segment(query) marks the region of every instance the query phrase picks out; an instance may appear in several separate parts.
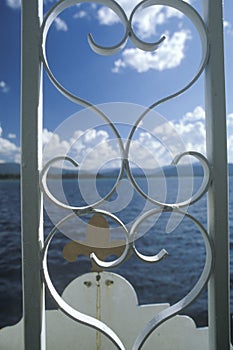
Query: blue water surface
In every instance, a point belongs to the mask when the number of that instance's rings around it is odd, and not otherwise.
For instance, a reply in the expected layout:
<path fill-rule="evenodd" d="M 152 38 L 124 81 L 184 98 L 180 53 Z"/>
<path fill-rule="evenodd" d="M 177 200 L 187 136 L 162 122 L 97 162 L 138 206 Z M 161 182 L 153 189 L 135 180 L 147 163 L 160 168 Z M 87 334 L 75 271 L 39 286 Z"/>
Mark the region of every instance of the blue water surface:
<path fill-rule="evenodd" d="M 138 231 L 143 230 L 148 226 L 150 228 L 146 234 L 136 240 L 136 247 L 142 254 L 151 255 L 158 253 L 160 249 L 165 248 L 169 254 L 167 258 L 156 264 L 144 263 L 133 255 L 122 265 L 112 270 L 128 279 L 135 289 L 140 304 L 167 302 L 173 304 L 186 295 L 197 281 L 202 271 L 205 260 L 205 247 L 201 234 L 193 222 L 188 218 L 184 217 L 178 227 L 171 232 L 167 232 L 170 213 L 163 213 L 157 220 L 153 217 L 139 226 Z M 22 317 L 21 249 L 20 206 L 20 185 L 19 180 L 0 180 L 0 300 L 0 328 L 14 324 Z M 91 263 L 88 257 L 80 256 L 75 263 L 68 263 L 62 256 L 62 250 L 70 238 L 58 231 L 52 242 L 49 252 L 49 269 L 53 282 L 60 294 L 69 282 L 78 276 L 91 270 Z M 170 177 L 165 184 L 160 181 L 157 187 L 155 179 L 150 186 L 143 178 L 136 179 L 137 184 L 144 192 L 161 201 L 174 202 L 178 194 L 178 179 Z M 113 206 L 116 215 L 130 228 L 132 224 L 144 210 L 148 209 L 142 195 L 132 189 L 128 192 L 123 188 L 123 193 L 130 198 L 129 203 L 118 210 Z M 184 313 L 191 316 L 199 326 L 207 325 L 208 321 L 207 302 L 207 291 L 204 291 L 191 307 L 186 309 Z M 69 203 L 75 205 L 83 205 L 87 202 L 95 201 L 96 198 L 88 198 L 85 192 L 82 198 L 78 185 L 71 179 L 65 179 L 63 185 L 65 194 Z M 206 195 L 196 203 L 189 207 L 188 212 L 193 215 L 206 227 L 207 219 Z M 233 214 L 232 177 L 229 182 L 229 211 L 231 262 L 231 287 L 233 282 L 232 256 L 233 252 L 232 228 L 233 222 Z M 106 179 L 102 178 L 97 181 L 97 188 L 99 196 L 105 196 L 111 189 L 115 180 L 110 178 Z M 52 229 L 53 225 L 45 210 L 44 217 L 45 236 Z M 90 215 L 82 218 L 82 224 L 76 226 L 76 231 L 82 231 L 82 225 L 89 220 Z M 46 295 L 47 308 L 56 308 L 48 295 Z M 108 200 L 113 203 L 122 193 L 116 193 Z M 199 187 L 202 179 L 196 177 L 194 187 Z M 233 311 L 233 288 L 231 288 L 231 311 Z M 164 188 L 164 184 L 168 192 L 161 195 L 159 189 Z M 56 180 L 51 180 L 50 188 L 56 187 Z M 52 210 L 52 205 L 48 203 L 47 208 Z M 111 219 L 110 224 L 117 226 Z M 102 206 L 107 209 L 107 203 Z M 88 179 L 86 188 L 89 189 Z M 131 185 L 124 184 L 125 188 Z M 150 208 L 157 207 L 151 204 Z M 155 185 L 155 191 L 151 191 Z M 123 234 L 120 238 L 125 239 Z"/>

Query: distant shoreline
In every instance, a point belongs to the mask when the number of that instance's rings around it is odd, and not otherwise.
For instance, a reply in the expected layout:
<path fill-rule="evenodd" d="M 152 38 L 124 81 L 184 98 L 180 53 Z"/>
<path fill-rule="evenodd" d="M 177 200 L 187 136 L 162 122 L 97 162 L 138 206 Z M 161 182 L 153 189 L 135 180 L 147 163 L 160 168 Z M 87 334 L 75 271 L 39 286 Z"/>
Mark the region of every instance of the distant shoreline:
<path fill-rule="evenodd" d="M 165 166 L 159 169 L 149 169 L 131 168 L 131 173 L 134 178 L 156 178 L 167 177 L 165 178 L 174 177 L 203 177 L 204 173 L 202 166 L 196 163 L 192 165 L 192 170 L 189 166 L 181 165 L 178 170 L 175 166 L 171 165 L 169 166 Z M 59 173 L 56 168 L 52 168 L 48 175 L 48 179 L 57 179 L 61 178 L 66 179 L 107 179 L 118 178 L 119 174 L 121 170 L 117 168 L 109 169 L 105 169 L 97 173 L 85 171 L 78 172 L 71 171 L 66 169 L 62 169 Z M 20 179 L 20 165 L 15 163 L 0 163 L 0 180 L 9 180 Z M 233 177 L 233 163 L 228 163 L 228 175 Z M 124 171 L 123 178 L 128 177 Z"/>
<path fill-rule="evenodd" d="M 95 178 L 100 179 L 117 179 L 117 176 L 111 175 L 113 176 L 102 175 L 98 176 L 92 175 L 80 175 L 74 174 L 76 175 L 64 175 L 63 174 L 62 179 L 70 180 L 81 179 L 91 179 Z M 168 178 L 178 178 L 178 176 L 176 175 L 163 175 L 165 176 L 157 175 L 153 175 L 149 174 L 151 175 L 135 175 L 132 177 L 137 178 L 159 178 L 163 177 Z M 20 180 L 20 175 L 4 174 L 0 174 L 0 180 Z M 61 178 L 62 177 L 58 175 L 50 176 L 52 175 L 48 176 L 48 179 L 53 180 L 57 180 Z M 202 175 L 197 174 L 192 176 L 196 178 L 200 177 L 204 177 Z M 179 177 L 193 177 L 190 175 L 182 175 Z M 228 176 L 232 178 L 233 174 L 229 174 Z M 127 179 L 127 176 L 122 177 Z"/>
<path fill-rule="evenodd" d="M 16 180 L 20 179 L 20 175 L 18 174 L 0 174 L 0 180 Z"/>

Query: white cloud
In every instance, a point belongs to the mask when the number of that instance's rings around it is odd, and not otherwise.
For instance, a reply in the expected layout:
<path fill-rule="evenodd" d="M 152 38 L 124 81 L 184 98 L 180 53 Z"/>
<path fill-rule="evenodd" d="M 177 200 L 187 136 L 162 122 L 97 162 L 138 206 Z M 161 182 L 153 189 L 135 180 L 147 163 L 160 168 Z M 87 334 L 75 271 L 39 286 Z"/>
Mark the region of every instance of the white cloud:
<path fill-rule="evenodd" d="M 21 7 L 21 0 L 6 0 L 6 2 L 7 6 L 11 7 L 13 9 L 17 9 Z"/>
<path fill-rule="evenodd" d="M 8 162 L 14 162 L 19 163 L 20 161 L 20 147 L 16 146 L 14 143 L 3 137 L 3 130 L 1 126 L 0 127 L 0 161 L 1 163 Z"/>
<path fill-rule="evenodd" d="M 143 38 L 148 38 L 152 35 L 156 35 L 158 32 L 157 27 L 163 25 L 172 17 L 180 18 L 184 15 L 182 13 L 170 7 L 165 6 L 161 5 L 157 5 L 159 6 L 154 6 L 147 8 L 140 12 L 138 14 L 135 18 L 133 22 L 139 36 Z"/>
<path fill-rule="evenodd" d="M 46 129 L 43 132 L 44 156 L 44 163 L 56 156 L 65 156 L 67 155 L 71 157 L 79 163 L 81 169 L 90 170 L 98 169 L 102 166 L 112 167 L 118 165 L 119 153 L 116 140 L 111 140 L 109 134 L 104 130 L 100 130 L 90 129 L 85 132 L 78 130 L 67 140 L 62 139 L 58 134 L 50 132 Z"/>
<path fill-rule="evenodd" d="M 196 121 L 204 121 L 205 119 L 205 111 L 201 106 L 197 106 L 194 110 L 193 112 L 188 112 L 183 116 L 182 120 L 185 122 L 192 122 L 192 123 Z"/>
<path fill-rule="evenodd" d="M 77 19 L 89 17 L 88 13 L 86 11 L 82 10 L 80 11 L 75 13 L 73 17 L 75 19 Z"/>
<path fill-rule="evenodd" d="M 194 150 L 203 154 L 206 154 L 206 148 L 205 144 L 206 140 L 205 119 L 205 110 L 200 106 L 198 106 L 191 112 L 186 113 L 179 121 L 173 121 L 172 123 L 175 128 L 182 139 L 184 144 L 189 151 Z"/>
<path fill-rule="evenodd" d="M 206 153 L 206 144 L 205 114 L 205 110 L 200 106 L 198 106 L 191 112 L 186 113 L 179 121 L 173 121 L 172 123 L 181 137 L 188 151 L 189 150 L 194 150 L 199 152 L 205 155 Z M 227 115 L 227 133 L 228 155 L 228 162 L 233 163 L 233 113 Z"/>
<path fill-rule="evenodd" d="M 0 80 L 0 92 L 7 93 L 10 89 L 10 88 L 6 82 L 2 80 L 1 82 Z"/>
<path fill-rule="evenodd" d="M 116 14 L 110 9 L 106 7 L 102 7 L 98 10 L 97 15 L 97 17 L 101 25 L 112 25 L 118 23 L 120 20 Z"/>
<path fill-rule="evenodd" d="M 156 52 L 145 52 L 141 50 L 136 48 L 132 48 L 126 49 L 122 52 L 121 58 L 115 61 L 115 65 L 112 71 L 116 73 L 120 72 L 122 68 L 123 69 L 129 67 L 135 70 L 140 73 L 148 71 L 150 69 L 161 71 L 168 69 L 174 68 L 180 65 L 185 56 L 185 45 L 187 40 L 191 39 L 191 35 L 189 31 L 184 31 L 175 32 L 170 38 L 169 34 Z"/>
<path fill-rule="evenodd" d="M 54 21 L 55 22 L 55 26 L 58 31 L 66 31 L 64 32 L 68 31 L 68 27 L 65 21 L 60 18 L 61 17 L 56 17 Z"/>
<path fill-rule="evenodd" d="M 142 168 L 147 169 L 152 169 L 169 164 L 176 155 L 187 150 L 195 150 L 205 155 L 205 112 L 202 107 L 198 106 L 191 112 L 187 112 L 179 121 L 166 122 L 157 126 L 155 130 L 148 131 L 143 129 L 137 134 L 137 138 L 132 140 L 130 148 L 130 161 Z M 80 164 L 80 168 L 86 170 L 95 170 L 104 167 L 110 168 L 119 166 L 119 159 L 121 155 L 117 140 L 111 139 L 107 131 L 103 130 L 90 129 L 86 131 L 78 130 L 74 132 L 72 136 L 65 140 L 55 133 L 55 134 L 45 129 L 43 133 L 43 140 L 45 148 L 44 158 L 44 162 L 59 155 L 68 155 L 74 159 Z M 233 127 L 233 113 L 230 119 Z"/>
<path fill-rule="evenodd" d="M 146 9 L 137 16 L 135 17 L 134 24 L 140 37 L 145 38 L 147 38 L 157 33 L 157 26 L 161 25 L 165 23 L 167 19 L 166 13 L 164 10 L 164 6 L 159 6 L 148 8 Z"/>
<path fill-rule="evenodd" d="M 141 167 L 145 169 L 153 168 L 167 164 L 171 161 L 171 153 L 177 154 L 177 150 L 181 149 L 189 151 L 197 151 L 205 155 L 206 153 L 205 111 L 201 106 L 197 106 L 193 111 L 187 113 L 178 120 L 174 120 L 170 122 L 159 125 L 156 129 L 151 131 L 143 130 L 139 132 L 137 138 L 132 140 L 130 151 L 130 158 Z M 120 151 L 117 140 L 111 139 L 106 130 L 102 130 L 90 129 L 85 132 L 81 130 L 74 131 L 73 135 L 66 140 L 61 138 L 59 135 L 48 130 L 43 129 L 44 163 L 55 156 L 68 155 L 80 163 L 81 168 L 87 170 L 94 170 L 104 166 L 109 168 L 119 166 Z M 11 140 L 4 138 L 4 132 L 0 125 L 0 162 L 20 162 L 20 149 L 14 142 L 13 137 Z M 228 140 L 228 161 L 233 163 L 233 112 L 227 116 Z M 14 134 L 8 134 L 8 138 L 10 135 L 14 136 Z"/>
<path fill-rule="evenodd" d="M 12 133 L 9 133 L 7 137 L 10 139 L 16 139 L 16 134 Z"/>
<path fill-rule="evenodd" d="M 170 161 L 166 147 L 163 147 L 160 141 L 159 141 L 154 137 L 153 132 L 151 133 L 147 131 L 144 131 L 139 134 L 137 139 L 132 141 L 130 148 L 130 152 L 129 156 L 130 163 L 133 162 L 133 164 L 143 169 L 154 169 L 166 164 Z"/>
<path fill-rule="evenodd" d="M 201 106 L 197 106 L 192 112 L 188 112 L 178 120 L 174 120 L 168 123 L 165 123 L 150 132 L 142 132 L 132 144 L 132 150 L 133 160 L 140 166 L 146 169 L 152 168 L 156 165 L 162 166 L 171 163 L 171 158 L 181 152 L 188 151 L 196 151 L 206 156 L 206 138 L 205 115 L 205 111 Z M 228 162 L 233 163 L 233 112 L 227 116 L 228 144 Z"/>
<path fill-rule="evenodd" d="M 57 156 L 69 156 L 78 162 L 81 170 L 90 170 L 95 171 L 101 168 L 115 168 L 120 166 L 120 162 L 121 154 L 117 139 L 111 139 L 109 134 L 104 130 L 89 129 L 85 133 L 81 130 L 76 131 L 69 140 L 64 140 L 57 134 L 44 130 L 43 134 L 44 150 L 44 163 Z M 134 164 L 143 168 L 154 168 L 158 166 L 158 162 L 162 162 L 161 160 L 166 152 L 159 142 L 149 132 L 143 131 L 138 136 L 137 140 L 132 140 L 130 151 L 130 158 Z M 68 163 L 62 166 L 74 168 Z"/>
<path fill-rule="evenodd" d="M 197 106 L 193 111 L 187 113 L 178 120 L 175 120 L 158 125 L 154 130 L 148 131 L 141 126 L 142 130 L 138 132 L 137 137 L 131 141 L 130 152 L 129 158 L 132 163 L 144 169 L 154 169 L 169 164 L 175 156 L 181 152 L 188 151 L 197 151 L 205 155 L 205 142 L 206 138 L 205 127 L 205 111 L 201 106 Z M 86 131 L 78 130 L 74 132 L 72 136 L 65 140 L 58 135 L 51 132 L 45 129 L 43 133 L 43 140 L 45 148 L 44 162 L 59 155 L 68 155 L 74 159 L 80 164 L 80 168 L 84 170 L 95 170 L 104 167 L 110 168 L 119 166 L 120 151 L 117 140 L 111 139 L 106 130 L 97 129 L 90 129 Z M 228 116 L 228 130 L 231 126 L 231 136 L 233 133 L 233 113 Z M 229 153 L 233 154 L 233 136 L 229 137 Z M 230 161 L 233 161 L 232 155 Z"/>
<path fill-rule="evenodd" d="M 43 145 L 45 149 L 46 146 L 46 156 L 44 160 L 44 161 L 48 161 L 50 159 L 59 155 L 65 155 L 68 151 L 70 147 L 69 142 L 65 140 L 61 140 L 59 136 L 59 135 L 49 131 L 46 128 L 45 130 L 44 128 L 42 137 L 43 141 Z"/>
<path fill-rule="evenodd" d="M 107 7 L 101 7 L 97 12 L 97 19 L 98 19 L 100 24 L 103 25 L 113 25 L 116 23 L 120 22 L 120 20 L 118 16 L 112 10 Z M 118 2 L 122 8 L 123 8 L 128 16 L 139 1 L 135 0 L 120 0 Z"/>
<path fill-rule="evenodd" d="M 135 15 L 133 23 L 137 31 L 138 35 L 144 37 L 142 38 L 147 38 L 154 34 L 157 34 L 157 26 L 162 25 L 167 22 L 168 19 L 172 17 L 180 18 L 184 15 L 182 13 L 168 6 L 160 5 L 152 6 L 142 11 L 138 11 Z M 112 25 L 121 21 L 119 18 L 112 10 L 107 7 L 101 7 L 97 13 L 97 18 L 100 24 L 105 25 Z M 139 2 L 138 0 L 121 0 L 118 1 L 120 5 L 124 10 L 128 17 L 134 8 Z M 186 0 L 187 3 L 191 1 Z"/>
<path fill-rule="evenodd" d="M 225 33 L 229 35 L 233 35 L 233 29 L 232 24 L 228 21 L 224 20 L 223 24 L 224 26 Z"/>

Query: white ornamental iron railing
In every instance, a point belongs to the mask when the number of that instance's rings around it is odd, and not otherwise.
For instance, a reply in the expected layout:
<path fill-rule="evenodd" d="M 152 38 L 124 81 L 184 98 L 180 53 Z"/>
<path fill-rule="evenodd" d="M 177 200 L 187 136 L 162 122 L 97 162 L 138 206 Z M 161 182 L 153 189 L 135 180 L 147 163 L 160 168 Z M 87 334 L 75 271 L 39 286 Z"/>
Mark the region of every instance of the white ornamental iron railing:
<path fill-rule="evenodd" d="M 134 342 L 133 350 L 140 349 L 153 331 L 161 324 L 181 311 L 196 299 L 209 281 L 209 350 L 230 350 L 229 301 L 228 215 L 227 196 L 227 165 L 224 78 L 222 0 L 203 0 L 204 20 L 190 4 L 180 0 L 145 0 L 136 6 L 128 19 L 123 9 L 113 0 L 96 0 L 95 3 L 107 6 L 119 16 L 125 28 L 125 34 L 119 44 L 108 48 L 97 45 L 90 34 L 88 38 L 91 48 L 99 54 L 113 54 L 120 51 L 129 38 L 135 46 L 145 51 L 153 51 L 159 48 L 164 36 L 156 43 L 148 44 L 139 39 L 133 31 L 132 23 L 135 13 L 141 9 L 156 5 L 165 5 L 178 10 L 190 19 L 196 28 L 200 38 L 202 47 L 202 55 L 198 71 L 191 81 L 179 91 L 153 104 L 142 113 L 133 126 L 125 146 L 112 121 L 99 108 L 67 91 L 55 78 L 48 65 L 45 48 L 48 30 L 57 16 L 67 8 L 81 2 L 77 0 L 62 0 L 56 3 L 43 19 L 43 0 L 22 0 L 22 61 L 21 136 L 22 157 L 21 166 L 22 210 L 23 281 L 24 329 L 25 350 L 38 350 L 45 349 L 45 325 L 44 284 L 48 289 L 55 303 L 68 317 L 94 328 L 106 335 L 120 350 L 125 348 L 118 336 L 103 322 L 83 314 L 69 306 L 57 292 L 50 278 L 47 266 L 47 252 L 51 241 L 61 225 L 75 216 L 81 216 L 87 213 L 99 213 L 110 218 L 123 228 L 125 235 L 125 249 L 120 257 L 110 262 L 101 261 L 93 252 L 90 257 L 97 265 L 106 269 L 121 264 L 133 251 L 140 259 L 154 263 L 160 260 L 166 255 L 166 251 L 162 250 L 153 256 L 145 256 L 138 251 L 134 243 L 136 231 L 140 224 L 149 217 L 161 212 L 172 212 L 185 216 L 197 226 L 204 239 L 206 251 L 206 261 L 202 274 L 194 287 L 182 300 L 155 316 Z M 76 166 L 78 165 L 72 158 L 59 156 L 53 159 L 42 168 L 42 65 L 56 88 L 74 103 L 90 108 L 110 126 L 118 141 L 121 152 L 121 169 L 115 185 L 110 192 L 103 200 L 109 198 L 115 191 L 125 170 L 134 188 L 147 200 L 154 204 L 154 208 L 146 212 L 137 219 L 129 230 L 117 216 L 98 208 L 102 200 L 83 207 L 76 207 L 63 203 L 53 196 L 47 185 L 47 174 L 51 165 L 59 159 L 66 159 Z M 187 154 L 196 157 L 202 164 L 204 171 L 203 184 L 196 194 L 185 201 L 171 204 L 158 202 L 145 194 L 134 179 L 129 163 L 129 152 L 133 136 L 143 118 L 158 105 L 181 94 L 191 87 L 205 70 L 207 149 L 207 158 L 196 152 L 188 152 L 177 155 L 173 162 L 178 163 L 181 158 Z M 69 210 L 70 214 L 62 219 L 53 229 L 44 243 L 43 238 L 43 208 L 42 191 L 56 206 Z M 208 190 L 208 233 L 196 218 L 187 213 L 184 209 L 201 198 Z"/>

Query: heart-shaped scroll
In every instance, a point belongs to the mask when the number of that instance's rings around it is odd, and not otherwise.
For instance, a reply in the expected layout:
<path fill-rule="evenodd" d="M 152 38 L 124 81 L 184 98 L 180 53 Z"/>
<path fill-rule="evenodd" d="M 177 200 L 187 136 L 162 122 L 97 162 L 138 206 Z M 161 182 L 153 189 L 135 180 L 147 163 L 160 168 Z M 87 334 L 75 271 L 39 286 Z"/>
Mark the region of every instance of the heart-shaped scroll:
<path fill-rule="evenodd" d="M 68 316 L 76 321 L 96 329 L 105 335 L 121 350 L 125 349 L 124 345 L 114 331 L 101 321 L 83 314 L 66 303 L 55 289 L 50 277 L 47 264 L 47 256 L 50 243 L 62 224 L 74 217 L 83 215 L 87 213 L 110 218 L 122 227 L 125 237 L 124 248 L 118 258 L 112 261 L 104 261 L 104 256 L 98 256 L 98 252 L 88 251 L 91 259 L 101 269 L 107 269 L 120 265 L 133 253 L 141 260 L 153 263 L 158 262 L 166 256 L 167 252 L 163 249 L 155 255 L 149 256 L 144 255 L 138 251 L 134 243 L 139 226 L 145 219 L 159 213 L 166 212 L 175 213 L 191 220 L 198 228 L 205 242 L 206 254 L 206 261 L 202 274 L 193 289 L 181 300 L 160 313 L 152 319 L 142 332 L 138 336 L 133 347 L 134 350 L 141 348 L 151 333 L 164 322 L 181 311 L 196 299 L 206 285 L 212 270 L 213 262 L 213 247 L 208 234 L 202 225 L 192 216 L 179 208 L 184 208 L 200 199 L 208 189 L 211 177 L 210 167 L 206 159 L 197 152 L 186 152 L 174 158 L 174 163 L 178 163 L 183 156 L 188 155 L 196 157 L 202 164 L 204 171 L 204 179 L 202 185 L 195 195 L 183 202 L 170 204 L 155 201 L 144 193 L 135 181 L 130 167 L 128 158 L 133 136 L 145 116 L 158 105 L 183 93 L 194 84 L 205 68 L 209 53 L 209 47 L 206 27 L 201 17 L 193 7 L 186 2 L 179 0 L 144 0 L 134 8 L 129 18 L 126 16 L 125 12 L 119 4 L 113 0 L 94 0 L 95 4 L 107 6 L 119 17 L 124 27 L 124 34 L 119 43 L 109 47 L 105 47 L 96 43 L 92 35 L 88 34 L 88 41 L 91 48 L 97 53 L 103 55 L 112 55 L 123 49 L 129 37 L 135 46 L 145 51 L 153 51 L 159 48 L 166 37 L 162 37 L 155 43 L 147 43 L 138 38 L 134 32 L 132 22 L 136 12 L 152 6 L 162 5 L 170 7 L 179 11 L 191 20 L 199 35 L 202 47 L 202 55 L 198 70 L 193 78 L 180 90 L 156 102 L 146 109 L 138 118 L 134 124 L 125 145 L 114 125 L 104 112 L 89 102 L 73 94 L 59 83 L 51 71 L 46 55 L 46 42 L 49 29 L 56 17 L 69 7 L 84 2 L 90 2 L 86 0 L 59 0 L 51 9 L 45 17 L 41 29 L 41 55 L 44 67 L 50 79 L 57 89 L 66 97 L 75 103 L 93 110 L 98 115 L 110 126 L 118 141 L 121 153 L 121 166 L 117 180 L 111 191 L 101 201 L 85 206 L 73 206 L 63 203 L 52 195 L 47 184 L 47 175 L 50 168 L 57 160 L 67 160 L 77 167 L 80 165 L 70 157 L 58 156 L 48 162 L 44 167 L 41 173 L 41 186 L 42 190 L 52 203 L 61 208 L 72 212 L 58 222 L 47 237 L 42 252 L 42 269 L 44 281 L 56 305 Z M 139 193 L 157 207 L 144 213 L 135 221 L 130 230 L 126 228 L 125 224 L 116 216 L 109 212 L 96 208 L 114 193 L 125 170 L 131 182 Z"/>

